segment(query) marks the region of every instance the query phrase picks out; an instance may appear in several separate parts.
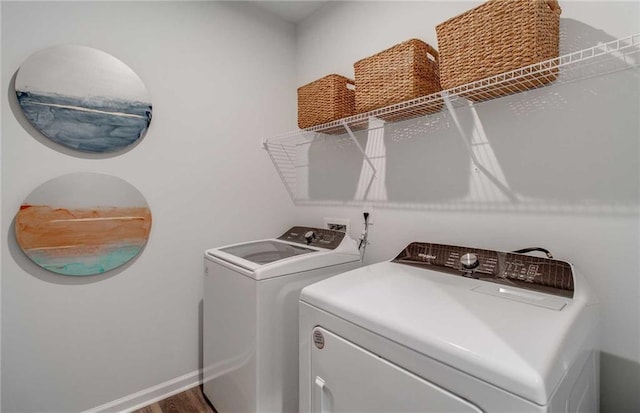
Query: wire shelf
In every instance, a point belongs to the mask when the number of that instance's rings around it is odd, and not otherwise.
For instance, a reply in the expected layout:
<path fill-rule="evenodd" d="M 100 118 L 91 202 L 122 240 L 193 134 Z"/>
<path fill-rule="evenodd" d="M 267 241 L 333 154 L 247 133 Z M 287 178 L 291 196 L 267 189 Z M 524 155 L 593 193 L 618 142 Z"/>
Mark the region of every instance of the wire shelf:
<path fill-rule="evenodd" d="M 445 112 L 525 91 L 550 86 L 561 85 L 629 69 L 638 69 L 640 62 L 640 34 L 635 34 L 630 36 L 574 52 L 508 72 L 429 95 L 313 127 L 263 139 L 263 146 L 267 151 L 291 197 L 294 202 L 308 200 L 308 195 L 300 185 L 305 178 L 301 171 L 307 164 L 304 154 L 301 158 L 301 148 L 319 140 L 328 139 L 334 144 L 347 146 L 354 145 L 360 149 L 365 159 L 373 170 L 373 165 L 362 150 L 355 135 L 362 132 L 370 132 L 380 127 L 380 121 L 391 122 L 421 117 L 438 119 Z"/>

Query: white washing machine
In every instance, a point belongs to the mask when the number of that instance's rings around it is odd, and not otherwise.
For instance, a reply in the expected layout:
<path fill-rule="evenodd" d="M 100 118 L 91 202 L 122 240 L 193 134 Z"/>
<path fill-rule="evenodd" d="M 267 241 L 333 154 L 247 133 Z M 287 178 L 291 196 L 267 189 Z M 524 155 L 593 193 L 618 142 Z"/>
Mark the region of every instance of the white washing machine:
<path fill-rule="evenodd" d="M 393 260 L 360 268 L 306 287 L 300 296 L 300 412 L 597 412 L 599 407 L 599 354 L 597 350 L 597 307 L 584 279 L 566 262 L 520 254 L 426 243 L 412 243 Z"/>
<path fill-rule="evenodd" d="M 300 290 L 309 284 L 360 266 L 360 257 L 355 242 L 343 232 L 295 226 L 278 238 L 231 245 L 206 251 L 205 258 L 203 335 L 204 393 L 219 412 L 294 412 L 298 410 L 298 302 Z"/>

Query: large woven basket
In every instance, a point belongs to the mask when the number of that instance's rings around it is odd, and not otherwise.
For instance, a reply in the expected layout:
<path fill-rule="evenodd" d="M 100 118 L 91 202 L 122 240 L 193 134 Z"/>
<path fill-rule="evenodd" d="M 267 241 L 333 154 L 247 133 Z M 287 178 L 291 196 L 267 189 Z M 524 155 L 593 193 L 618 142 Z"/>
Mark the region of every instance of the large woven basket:
<path fill-rule="evenodd" d="M 331 74 L 298 88 L 298 126 L 303 129 L 334 121 L 355 114 L 355 97 L 353 87 L 354 81 L 343 76 L 335 74 Z"/>
<path fill-rule="evenodd" d="M 449 89 L 556 57 L 559 55 L 559 18 L 561 10 L 556 0 L 490 0 L 485 3 L 460 15 L 439 24 L 436 28 L 440 58 L 440 78 L 443 88 Z M 467 96 L 475 100 L 481 100 L 528 89 L 552 82 L 556 78 L 557 70 L 552 69 L 534 78 L 526 79 L 495 91 L 487 90 Z"/>
<path fill-rule="evenodd" d="M 434 93 L 441 90 L 439 78 L 438 61 L 438 52 L 428 44 L 418 39 L 411 39 L 369 57 L 358 61 L 354 64 L 355 74 L 355 84 L 356 112 L 361 113 L 388 106 Z M 433 105 L 419 113 L 414 112 L 391 116 L 394 120 L 431 113 L 440 109 L 442 105 Z"/>

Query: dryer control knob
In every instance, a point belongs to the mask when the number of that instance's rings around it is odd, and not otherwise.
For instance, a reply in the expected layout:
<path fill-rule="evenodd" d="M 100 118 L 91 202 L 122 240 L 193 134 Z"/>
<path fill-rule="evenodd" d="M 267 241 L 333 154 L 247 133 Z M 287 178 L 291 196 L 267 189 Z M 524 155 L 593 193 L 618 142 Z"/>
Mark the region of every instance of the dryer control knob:
<path fill-rule="evenodd" d="M 460 262 L 463 269 L 473 269 L 479 266 L 479 261 L 477 255 L 473 253 L 466 253 L 460 258 Z"/>
<path fill-rule="evenodd" d="M 304 236 L 307 242 L 307 244 L 310 244 L 316 237 L 316 235 L 314 231 L 307 231 Z"/>

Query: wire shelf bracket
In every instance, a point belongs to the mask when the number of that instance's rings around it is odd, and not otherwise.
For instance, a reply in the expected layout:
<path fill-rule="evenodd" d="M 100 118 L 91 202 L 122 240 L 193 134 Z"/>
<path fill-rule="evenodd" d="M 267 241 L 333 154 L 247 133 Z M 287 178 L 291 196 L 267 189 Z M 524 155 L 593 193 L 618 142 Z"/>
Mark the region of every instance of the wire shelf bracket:
<path fill-rule="evenodd" d="M 357 140 L 353 132 L 349 126 L 347 122 L 343 122 L 343 126 L 352 141 L 356 146 L 371 169 L 372 171 L 373 177 L 375 177 L 377 171 L 371 160 L 361 145 Z"/>

